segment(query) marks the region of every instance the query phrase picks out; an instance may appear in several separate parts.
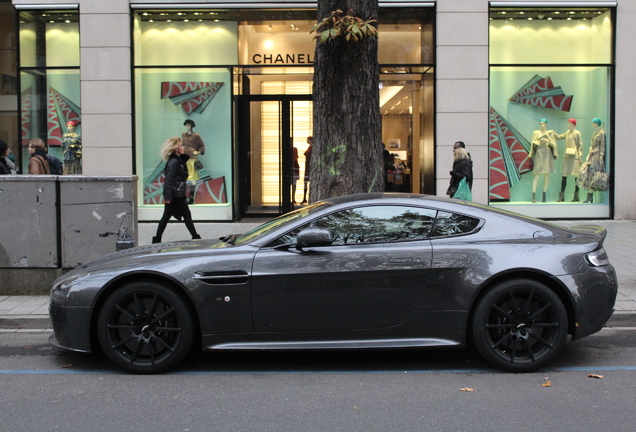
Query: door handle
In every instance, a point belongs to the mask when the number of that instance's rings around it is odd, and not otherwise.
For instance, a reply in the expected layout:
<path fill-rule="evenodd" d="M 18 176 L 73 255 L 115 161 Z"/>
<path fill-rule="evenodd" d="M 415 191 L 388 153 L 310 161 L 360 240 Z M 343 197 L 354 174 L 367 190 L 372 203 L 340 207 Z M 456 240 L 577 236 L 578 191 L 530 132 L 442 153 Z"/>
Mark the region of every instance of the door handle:
<path fill-rule="evenodd" d="M 388 261 L 390 263 L 408 263 L 413 262 L 413 258 L 409 257 L 404 257 L 406 258 L 389 258 Z"/>

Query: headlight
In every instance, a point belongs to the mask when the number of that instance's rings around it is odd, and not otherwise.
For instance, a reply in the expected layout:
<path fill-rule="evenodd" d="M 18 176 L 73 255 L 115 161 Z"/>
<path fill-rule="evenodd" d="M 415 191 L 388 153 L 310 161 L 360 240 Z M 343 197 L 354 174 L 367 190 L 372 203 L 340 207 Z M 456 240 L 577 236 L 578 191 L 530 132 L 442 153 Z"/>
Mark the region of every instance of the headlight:
<path fill-rule="evenodd" d="M 599 249 L 584 255 L 585 260 L 588 265 L 596 267 L 609 265 L 609 261 L 608 257 L 603 247 Z"/>

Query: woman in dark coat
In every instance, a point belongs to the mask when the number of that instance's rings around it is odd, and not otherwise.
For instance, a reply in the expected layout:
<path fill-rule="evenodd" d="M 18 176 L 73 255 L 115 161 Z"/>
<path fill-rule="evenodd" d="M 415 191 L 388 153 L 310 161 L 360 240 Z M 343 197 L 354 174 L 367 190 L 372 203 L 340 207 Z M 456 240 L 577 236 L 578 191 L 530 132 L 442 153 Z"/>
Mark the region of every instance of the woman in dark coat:
<path fill-rule="evenodd" d="M 464 148 L 458 148 L 454 150 L 454 157 L 453 170 L 449 172 L 451 176 L 450 185 L 446 193 L 452 198 L 456 191 L 462 179 L 465 177 L 469 187 L 472 191 L 473 174 L 472 169 L 473 163 L 467 152 Z"/>
<path fill-rule="evenodd" d="M 170 218 L 174 216 L 178 220 L 184 219 L 185 224 L 193 239 L 201 239 L 200 235 L 198 235 L 192 220 L 192 216 L 187 203 L 186 186 L 188 174 L 187 167 L 187 163 L 189 156 L 185 154 L 185 149 L 179 137 L 171 137 L 161 147 L 160 154 L 163 160 L 166 161 L 164 186 L 163 192 L 164 202 L 164 212 L 157 229 L 156 236 L 152 238 L 152 243 L 161 243 L 162 235 Z"/>
<path fill-rule="evenodd" d="M 4 141 L 0 140 L 0 175 L 5 175 L 14 174 L 16 173 L 12 171 L 8 157 L 9 153 L 10 153 L 8 145 Z"/>

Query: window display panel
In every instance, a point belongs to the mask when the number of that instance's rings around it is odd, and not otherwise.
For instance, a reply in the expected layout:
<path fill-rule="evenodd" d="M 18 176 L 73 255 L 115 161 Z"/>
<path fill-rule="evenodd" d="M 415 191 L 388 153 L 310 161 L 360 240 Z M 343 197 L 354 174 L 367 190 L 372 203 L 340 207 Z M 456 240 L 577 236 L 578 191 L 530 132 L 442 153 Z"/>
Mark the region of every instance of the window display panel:
<path fill-rule="evenodd" d="M 29 161 L 28 145 L 30 140 L 37 138 L 43 139 L 48 148 L 49 154 L 63 161 L 63 175 L 82 174 L 81 111 L 80 104 L 80 75 L 79 70 L 60 69 L 36 70 L 29 69 L 21 71 L 21 90 L 20 95 L 22 162 L 22 169 L 26 174 Z"/>
<path fill-rule="evenodd" d="M 20 59 L 22 67 L 61 67 L 74 66 L 79 67 L 80 61 L 79 25 L 77 11 L 26 11 L 20 13 Z"/>
<path fill-rule="evenodd" d="M 189 158 L 187 165 L 188 170 L 187 189 L 191 212 L 196 220 L 231 220 L 232 174 L 232 161 L 231 74 L 227 68 L 191 69 L 136 69 L 135 77 L 137 174 L 144 180 L 140 182 L 142 200 L 139 207 L 140 219 L 159 220 L 163 211 L 163 180 L 165 163 L 159 155 L 159 148 L 169 137 L 180 137 Z"/>
<path fill-rule="evenodd" d="M 610 138 L 611 111 L 610 107 L 611 71 L 610 67 L 491 67 L 490 74 L 491 85 L 490 92 L 489 138 L 490 142 L 490 176 L 489 195 L 491 206 L 501 206 L 530 216 L 556 218 L 596 218 L 609 217 L 609 187 L 608 176 L 611 177 Z"/>
<path fill-rule="evenodd" d="M 147 11 L 135 13 L 134 24 L 135 66 L 150 65 L 154 66 L 165 65 L 169 66 L 178 65 L 232 65 L 238 62 L 237 42 L 238 38 L 238 23 L 234 20 L 229 19 L 222 11 Z"/>
<path fill-rule="evenodd" d="M 612 60 L 612 45 L 613 35 L 612 10 L 607 8 L 551 8 L 547 9 L 529 8 L 525 9 L 513 8 L 492 8 L 490 12 L 489 47 L 490 64 L 609 64 Z"/>

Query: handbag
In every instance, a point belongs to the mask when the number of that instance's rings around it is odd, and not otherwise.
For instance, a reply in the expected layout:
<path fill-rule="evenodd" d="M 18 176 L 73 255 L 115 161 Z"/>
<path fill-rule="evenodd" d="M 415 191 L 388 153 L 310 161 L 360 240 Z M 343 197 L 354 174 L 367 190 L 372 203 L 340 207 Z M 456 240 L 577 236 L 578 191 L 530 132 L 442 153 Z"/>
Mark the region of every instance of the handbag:
<path fill-rule="evenodd" d="M 590 184 L 590 190 L 599 191 L 606 191 L 609 187 L 609 179 L 608 174 L 602 171 L 596 171 L 593 175 Z"/>
<path fill-rule="evenodd" d="M 576 149 L 574 148 L 566 148 L 565 153 L 567 155 L 576 155 Z"/>
<path fill-rule="evenodd" d="M 465 177 L 460 181 L 460 182 L 455 193 L 452 197 L 453 198 L 462 200 L 467 201 L 472 201 L 472 194 L 468 184 Z"/>

